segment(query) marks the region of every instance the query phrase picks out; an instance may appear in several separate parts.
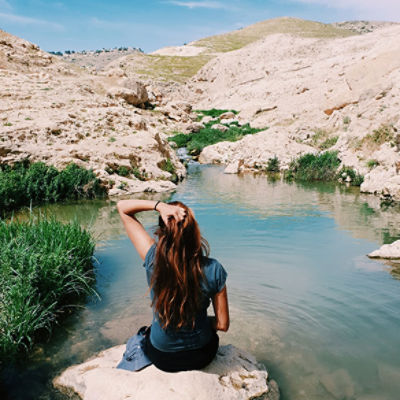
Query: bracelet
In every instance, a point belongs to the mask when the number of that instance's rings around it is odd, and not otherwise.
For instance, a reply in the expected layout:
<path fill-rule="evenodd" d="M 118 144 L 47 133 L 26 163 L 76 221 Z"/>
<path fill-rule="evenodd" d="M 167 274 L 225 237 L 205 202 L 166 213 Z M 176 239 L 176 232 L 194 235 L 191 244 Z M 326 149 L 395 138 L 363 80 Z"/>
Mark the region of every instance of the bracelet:
<path fill-rule="evenodd" d="M 154 207 L 154 210 L 157 211 L 158 211 L 157 208 L 158 204 L 162 201 L 157 201 Z"/>

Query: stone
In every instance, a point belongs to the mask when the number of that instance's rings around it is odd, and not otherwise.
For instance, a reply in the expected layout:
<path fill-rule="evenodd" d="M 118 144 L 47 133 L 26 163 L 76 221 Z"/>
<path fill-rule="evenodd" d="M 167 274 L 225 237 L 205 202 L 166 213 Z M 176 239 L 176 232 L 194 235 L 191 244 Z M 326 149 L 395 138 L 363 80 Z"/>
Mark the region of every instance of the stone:
<path fill-rule="evenodd" d="M 240 169 L 243 164 L 243 160 L 237 160 L 232 162 L 225 168 L 224 173 L 227 174 L 236 174 L 240 172 Z"/>
<path fill-rule="evenodd" d="M 196 133 L 200 131 L 200 130 L 205 128 L 204 124 L 200 122 L 194 122 L 190 124 L 186 127 L 186 132 L 189 133 Z"/>
<path fill-rule="evenodd" d="M 218 130 L 222 132 L 226 132 L 229 128 L 227 126 L 220 124 L 214 124 L 210 127 L 213 129 Z"/>
<path fill-rule="evenodd" d="M 234 113 L 230 111 L 227 112 L 226 112 L 220 115 L 219 118 L 220 120 L 227 119 L 235 119 L 236 116 L 235 113 Z"/>
<path fill-rule="evenodd" d="M 368 254 L 368 257 L 372 258 L 376 258 L 393 260 L 400 259 L 400 240 L 397 240 L 391 244 L 387 244 L 383 245 L 378 249 Z"/>
<path fill-rule="evenodd" d="M 148 94 L 146 89 L 144 85 L 140 82 L 129 79 L 124 82 L 122 87 L 115 87 L 110 90 L 109 93 L 110 96 L 124 99 L 127 103 L 136 106 L 143 106 L 148 100 Z"/>
<path fill-rule="evenodd" d="M 275 381 L 268 381 L 268 374 L 263 365 L 259 364 L 252 355 L 231 345 L 220 346 L 216 357 L 212 363 L 202 370 L 173 373 L 167 373 L 159 370 L 152 365 L 138 372 L 115 369 L 125 349 L 125 344 L 108 349 L 102 352 L 90 360 L 78 365 L 70 367 L 52 381 L 54 386 L 64 393 L 74 392 L 80 396 L 82 400 L 120 400 L 129 399 L 142 400 L 155 399 L 176 400 L 190 399 L 203 400 L 248 400 L 256 398 L 267 400 L 279 400 L 279 390 Z"/>

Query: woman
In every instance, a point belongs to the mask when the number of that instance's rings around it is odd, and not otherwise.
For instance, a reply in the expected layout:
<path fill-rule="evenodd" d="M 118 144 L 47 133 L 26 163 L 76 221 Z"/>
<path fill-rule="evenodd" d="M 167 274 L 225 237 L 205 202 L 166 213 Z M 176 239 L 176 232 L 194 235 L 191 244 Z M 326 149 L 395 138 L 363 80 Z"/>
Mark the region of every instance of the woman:
<path fill-rule="evenodd" d="M 209 251 L 207 242 L 202 238 L 192 210 L 180 202 L 167 203 L 143 200 L 122 200 L 116 205 L 128 235 L 144 262 L 153 310 L 153 319 L 145 350 L 146 355 L 157 368 L 171 372 L 205 368 L 215 357 L 219 345 L 218 330 L 226 332 L 229 327 L 229 314 L 226 284 L 226 272 L 218 261 L 208 257 Z M 148 234 L 142 225 L 136 218 L 135 213 L 154 210 L 159 212 L 159 225 L 156 231 L 157 242 Z M 207 310 L 211 298 L 216 317 L 207 317 Z"/>

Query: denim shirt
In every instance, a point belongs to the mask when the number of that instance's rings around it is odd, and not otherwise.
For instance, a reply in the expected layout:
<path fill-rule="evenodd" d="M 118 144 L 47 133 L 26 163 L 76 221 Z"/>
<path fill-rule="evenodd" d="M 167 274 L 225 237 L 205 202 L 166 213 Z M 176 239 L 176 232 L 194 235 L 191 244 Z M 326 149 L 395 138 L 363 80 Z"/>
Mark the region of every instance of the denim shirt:
<path fill-rule="evenodd" d="M 210 342 L 212 333 L 212 328 L 207 317 L 207 309 L 210 304 L 210 299 L 223 289 L 226 281 L 227 273 L 220 263 L 216 260 L 208 257 L 203 268 L 204 277 L 206 281 L 201 283 L 201 291 L 203 295 L 203 299 L 201 309 L 196 316 L 194 328 L 183 327 L 179 329 L 169 328 L 163 329 L 157 315 L 153 310 L 153 319 L 151 327 L 150 339 L 153 346 L 160 351 L 169 352 L 197 349 L 202 347 Z M 146 273 L 147 281 L 150 286 L 156 249 L 156 244 L 153 244 L 149 250 L 145 257 L 144 266 Z M 155 297 L 152 289 L 150 292 L 151 301 Z"/>

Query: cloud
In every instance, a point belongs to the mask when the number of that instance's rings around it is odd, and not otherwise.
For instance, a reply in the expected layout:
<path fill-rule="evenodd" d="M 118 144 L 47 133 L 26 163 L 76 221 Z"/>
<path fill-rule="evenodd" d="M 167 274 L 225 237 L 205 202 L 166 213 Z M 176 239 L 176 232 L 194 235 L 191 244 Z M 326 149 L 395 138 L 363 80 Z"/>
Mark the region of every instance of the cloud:
<path fill-rule="evenodd" d="M 171 1 L 167 1 L 167 3 L 178 6 L 185 7 L 191 9 L 199 8 L 218 9 L 230 9 L 231 7 L 220 2 L 216 1 L 189 1 L 169 0 Z"/>
<path fill-rule="evenodd" d="M 0 0 L 0 10 L 12 10 L 12 7 L 10 3 L 5 0 Z"/>
<path fill-rule="evenodd" d="M 30 25 L 42 26 L 50 28 L 56 30 L 64 30 L 63 26 L 57 23 L 52 22 L 35 18 L 28 17 L 9 13 L 0 13 L 0 21 L 7 23 L 15 24 Z"/>

